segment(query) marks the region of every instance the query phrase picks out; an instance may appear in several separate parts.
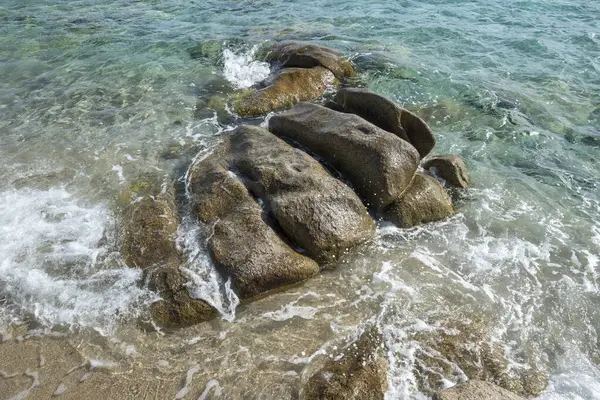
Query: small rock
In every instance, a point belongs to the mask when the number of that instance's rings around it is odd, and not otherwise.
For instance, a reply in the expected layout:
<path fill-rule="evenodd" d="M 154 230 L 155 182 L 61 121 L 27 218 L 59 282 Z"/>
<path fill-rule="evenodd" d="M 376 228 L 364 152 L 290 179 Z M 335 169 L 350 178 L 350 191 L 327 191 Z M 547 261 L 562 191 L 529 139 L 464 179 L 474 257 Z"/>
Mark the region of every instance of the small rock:
<path fill-rule="evenodd" d="M 408 189 L 403 193 L 402 197 L 387 208 L 384 213 L 384 217 L 392 222 L 396 225 L 403 228 L 409 228 L 421 224 L 440 220 L 452 215 L 454 211 L 452 205 L 451 199 L 441 185 L 433 178 L 427 175 L 421 173 L 417 173 Z"/>
<path fill-rule="evenodd" d="M 321 66 L 331 71 L 337 79 L 341 80 L 346 77 L 350 77 L 355 75 L 352 65 L 348 60 L 344 59 L 342 53 L 326 47 L 304 42 L 285 41 L 276 44 L 266 57 L 266 61 L 278 65 L 283 68 L 309 68 Z"/>
<path fill-rule="evenodd" d="M 462 158 L 456 155 L 445 155 L 441 156 L 437 156 L 426 159 L 422 164 L 423 168 L 432 172 L 436 176 L 440 177 L 450 185 L 459 188 L 466 188 L 470 185 L 470 180 L 467 168 Z"/>
<path fill-rule="evenodd" d="M 150 288 L 159 294 L 163 299 L 151 304 L 150 311 L 153 319 L 158 325 L 169 328 L 188 326 L 212 319 L 216 315 L 216 311 L 204 301 L 191 298 L 185 285 L 186 280 L 178 269 L 183 260 L 175 245 L 175 239 L 178 223 L 172 190 L 163 189 L 163 178 L 150 173 L 142 175 L 135 184 L 125 190 L 118 200 L 121 211 L 121 252 L 128 266 L 143 269 Z"/>
<path fill-rule="evenodd" d="M 335 83 L 335 78 L 332 72 L 320 66 L 310 68 L 287 68 L 279 71 L 260 84 L 263 88 L 259 90 L 251 89 L 239 93 L 234 97 L 233 108 L 239 116 L 257 116 L 292 106 L 298 102 L 316 99 L 323 95 L 327 87 Z"/>

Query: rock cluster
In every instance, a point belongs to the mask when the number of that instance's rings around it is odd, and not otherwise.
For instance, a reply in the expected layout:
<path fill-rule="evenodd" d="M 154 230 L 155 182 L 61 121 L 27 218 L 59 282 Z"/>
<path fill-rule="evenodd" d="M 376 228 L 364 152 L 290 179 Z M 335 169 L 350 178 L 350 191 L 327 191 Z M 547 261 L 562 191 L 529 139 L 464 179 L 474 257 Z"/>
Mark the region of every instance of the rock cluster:
<path fill-rule="evenodd" d="M 423 120 L 389 100 L 366 89 L 341 88 L 327 107 L 300 101 L 321 96 L 327 85 L 353 75 L 352 65 L 336 51 L 315 45 L 295 42 L 284 42 L 275 46 L 265 57 L 277 71 L 259 87 L 238 95 L 238 113 L 245 109 L 248 115 L 262 114 L 298 103 L 269 120 L 268 129 L 244 124 L 227 134 L 211 155 L 191 165 L 186 175 L 190 201 L 196 217 L 209 231 L 207 245 L 214 265 L 224 278 L 230 280 L 233 290 L 240 299 L 251 299 L 277 289 L 301 282 L 317 274 L 322 266 L 333 263 L 349 250 L 371 239 L 375 232 L 374 219 L 384 219 L 404 228 L 442 219 L 453 213 L 452 202 L 442 185 L 425 170 L 429 169 L 448 184 L 463 187 L 469 182 L 465 166 L 456 156 L 429 158 L 421 166 L 422 158 L 429 154 L 435 143 L 432 131 Z M 174 243 L 178 220 L 172 190 L 143 179 L 123 195 L 123 227 L 121 247 L 127 265 L 144 269 L 147 283 L 163 298 L 151 306 L 155 322 L 166 327 L 186 326 L 212 318 L 216 313 L 206 302 L 189 297 L 185 279 L 178 267 L 184 262 Z"/>

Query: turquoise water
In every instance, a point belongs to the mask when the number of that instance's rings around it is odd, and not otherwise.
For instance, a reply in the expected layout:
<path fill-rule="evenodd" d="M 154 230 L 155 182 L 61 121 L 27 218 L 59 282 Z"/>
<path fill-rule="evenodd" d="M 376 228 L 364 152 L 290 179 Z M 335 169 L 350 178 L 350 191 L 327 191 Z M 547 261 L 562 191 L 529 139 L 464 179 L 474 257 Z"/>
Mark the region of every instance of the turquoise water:
<path fill-rule="evenodd" d="M 160 170 L 167 177 L 179 178 L 196 151 L 212 146 L 224 129 L 204 104 L 209 96 L 256 80 L 262 66 L 252 59 L 252 48 L 271 40 L 292 39 L 313 41 L 341 50 L 355 61 L 360 83 L 420 113 L 434 129 L 438 142 L 435 152 L 461 154 L 472 172 L 473 187 L 460 203 L 459 214 L 448 221 L 405 232 L 382 225 L 376 242 L 338 269 L 307 284 L 308 296 L 296 290 L 244 307 L 231 322 L 223 320 L 221 328 L 231 336 L 231 348 L 241 344 L 249 348 L 249 359 L 259 365 L 262 356 L 293 361 L 333 344 L 366 320 L 377 320 L 385 332 L 391 365 L 389 398 L 427 398 L 433 389 L 418 384 L 419 350 L 426 346 L 410 336 L 416 332 L 442 329 L 447 318 L 484 318 L 491 327 L 484 341 L 501 343 L 513 371 L 536 367 L 548 372 L 551 381 L 542 399 L 600 399 L 600 312 L 600 172 L 600 3 L 592 1 L 359 1 L 127 1 L 64 1 L 4 0 L 0 6 L 0 299 L 0 326 L 32 315 L 41 326 L 96 330 L 118 338 L 134 317 L 143 312 L 152 294 L 136 286 L 139 273 L 126 267 L 116 251 L 113 199 L 125 184 L 134 182 L 139 171 Z M 246 390 L 263 380 L 282 378 L 266 398 L 299 383 L 276 362 L 264 372 L 236 372 L 235 362 L 219 377 L 222 390 L 235 398 L 235 383 L 245 376 Z M 188 248 L 197 265 L 193 269 L 198 296 L 219 297 L 218 283 L 202 284 L 208 267 L 204 256 Z M 312 341 L 282 351 L 290 326 L 300 332 L 318 332 Z M 269 335 L 273 349 L 252 344 L 264 334 L 264 318 L 272 322 Z M 199 42 L 216 44 L 206 58 L 191 51 Z M 462 377 L 440 373 L 440 385 Z M 176 336 L 197 335 L 194 330 Z M 224 310 L 229 320 L 233 310 Z"/>

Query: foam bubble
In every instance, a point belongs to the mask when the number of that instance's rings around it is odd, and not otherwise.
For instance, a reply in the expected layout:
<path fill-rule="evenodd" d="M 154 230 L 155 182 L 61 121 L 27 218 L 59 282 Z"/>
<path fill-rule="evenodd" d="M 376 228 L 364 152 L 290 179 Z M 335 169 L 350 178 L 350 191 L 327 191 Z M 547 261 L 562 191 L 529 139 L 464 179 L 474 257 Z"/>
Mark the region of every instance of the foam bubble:
<path fill-rule="evenodd" d="M 308 306 L 298 306 L 291 304 L 287 304 L 277 311 L 264 313 L 264 317 L 277 321 L 283 321 L 291 319 L 297 316 L 304 319 L 313 319 L 315 315 L 319 310 L 316 308 Z"/>
<path fill-rule="evenodd" d="M 140 309 L 140 304 L 151 299 L 154 295 L 136 286 L 142 271 L 128 268 L 111 268 L 103 262 L 109 251 L 101 244 L 105 228 L 111 223 L 107 209 L 103 205 L 89 206 L 80 205 L 74 197 L 63 189 L 52 189 L 47 191 L 33 190 L 11 190 L 0 193 L 0 286 L 6 297 L 6 302 L 14 308 L 12 315 L 27 313 L 33 314 L 37 320 L 47 326 L 58 324 L 93 328 L 104 334 L 111 332 L 120 316 L 136 314 Z M 10 321 L 5 319 L 0 324 L 2 330 Z"/>
<path fill-rule="evenodd" d="M 180 226 L 178 238 L 178 244 L 184 249 L 188 256 L 186 263 L 180 269 L 189 280 L 188 286 L 191 297 L 204 300 L 218 310 L 224 319 L 231 322 L 235 317 L 235 312 L 236 308 L 239 303 L 239 299 L 232 289 L 230 280 L 224 281 L 222 277 L 213 265 L 203 239 L 203 229 L 194 218 L 185 217 Z"/>
<path fill-rule="evenodd" d="M 268 77 L 270 73 L 270 68 L 268 63 L 254 60 L 254 56 L 259 47 L 255 46 L 248 52 L 235 53 L 226 48 L 223 53 L 224 61 L 224 76 L 235 88 L 240 89 L 248 88 Z"/>

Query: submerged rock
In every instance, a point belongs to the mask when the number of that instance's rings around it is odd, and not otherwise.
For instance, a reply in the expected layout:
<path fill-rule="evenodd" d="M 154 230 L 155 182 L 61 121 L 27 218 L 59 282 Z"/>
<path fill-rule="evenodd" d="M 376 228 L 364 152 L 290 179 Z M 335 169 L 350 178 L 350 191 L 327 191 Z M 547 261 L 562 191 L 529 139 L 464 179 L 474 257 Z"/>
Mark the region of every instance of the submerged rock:
<path fill-rule="evenodd" d="M 122 228 L 121 241 L 121 251 L 127 265 L 143 269 L 147 269 L 152 267 L 179 263 L 180 256 L 175 247 L 174 240 L 178 225 L 175 209 L 173 193 L 161 188 L 162 178 L 149 174 L 139 177 L 137 182 L 122 192 L 119 199 L 122 209 L 121 224 Z"/>
<path fill-rule="evenodd" d="M 448 389 L 443 390 L 437 393 L 433 396 L 433 400 L 506 400 L 523 400 L 525 399 L 507 390 L 487 382 L 475 380 L 471 380 L 467 382 Z"/>
<path fill-rule="evenodd" d="M 284 41 L 275 45 L 266 57 L 266 61 L 284 68 L 312 68 L 318 66 L 324 67 L 332 72 L 336 78 L 341 80 L 346 77 L 352 77 L 355 73 L 351 63 L 343 57 L 342 53 L 326 47 L 306 42 Z"/>
<path fill-rule="evenodd" d="M 342 173 L 344 177 L 350 181 L 354 188 L 370 207 L 376 211 L 380 211 L 398 199 L 411 182 L 419 164 L 419 155 L 413 146 L 407 142 L 353 114 L 342 113 L 314 104 L 302 103 L 296 105 L 289 110 L 273 117 L 269 121 L 269 130 L 279 137 L 286 137 L 300 143 Z"/>
<path fill-rule="evenodd" d="M 201 300 L 191 298 L 186 285 L 187 281 L 180 271 L 176 268 L 170 267 L 162 267 L 150 271 L 149 284 L 150 288 L 156 292 L 162 299 L 151 304 L 150 309 L 153 321 L 163 328 L 177 328 L 190 326 L 205 321 L 207 321 L 217 316 L 218 312 L 206 302 Z"/>
<path fill-rule="evenodd" d="M 301 396 L 302 400 L 372 400 L 383 399 L 387 388 L 387 362 L 384 357 L 382 344 L 379 332 L 374 327 L 364 333 L 357 342 L 347 347 L 339 360 L 329 360 L 321 370 L 309 378 L 305 385 Z"/>
<path fill-rule="evenodd" d="M 456 155 L 443 155 L 429 158 L 425 160 L 422 165 L 424 169 L 428 170 L 445 181 L 449 185 L 460 188 L 466 188 L 470 185 L 470 180 L 467 168 L 462 158 Z"/>
<path fill-rule="evenodd" d="M 433 177 L 420 173 L 416 173 L 409 187 L 403 194 L 401 198 L 390 205 L 384 212 L 384 217 L 398 226 L 404 228 L 409 228 L 421 224 L 440 220 L 452 215 L 454 211 L 451 200 L 449 196 L 441 185 Z"/>
<path fill-rule="evenodd" d="M 181 327 L 191 325 L 212 319 L 216 314 L 215 310 L 203 300 L 191 298 L 185 286 L 186 280 L 178 269 L 183 260 L 175 244 L 175 236 L 178 226 L 173 193 L 163 185 L 163 179 L 152 174 L 147 174 L 140 177 L 136 183 L 122 192 L 118 201 L 121 212 L 121 252 L 128 266 L 143 269 L 150 288 L 158 293 L 163 298 L 152 304 L 150 310 L 154 322 L 163 327 Z"/>
<path fill-rule="evenodd" d="M 432 150 L 435 145 L 435 139 L 431 130 L 427 124 L 420 118 L 411 112 L 398 106 L 393 102 L 384 97 L 372 92 L 368 89 L 364 88 L 343 88 L 338 91 L 333 101 L 345 112 L 356 114 L 377 126 L 396 135 L 412 144 L 417 150 L 422 158 Z"/>
<path fill-rule="evenodd" d="M 333 85 L 336 80 L 332 72 L 320 66 L 309 68 L 287 68 L 279 71 L 260 84 L 263 88 L 256 90 L 249 90 L 239 93 L 233 101 L 233 109 L 239 116 L 256 116 L 263 115 L 269 112 L 286 108 L 299 102 L 317 99 L 324 93 L 328 86 Z"/>
<path fill-rule="evenodd" d="M 214 261 L 227 277 L 231 277 L 234 290 L 242 299 L 256 296 L 270 290 L 307 279 L 319 271 L 318 263 L 298 252 L 302 252 L 320 262 L 327 262 L 336 258 L 348 249 L 370 238 L 374 233 L 374 224 L 360 200 L 346 185 L 329 175 L 317 161 L 261 128 L 253 126 L 239 126 L 212 155 L 192 168 L 190 179 L 190 185 L 199 218 L 202 222 L 214 225 L 209 245 Z M 301 247 L 297 252 L 295 246 Z"/>
<path fill-rule="evenodd" d="M 490 381 L 507 390 L 527 397 L 539 395 L 546 387 L 548 378 L 547 374 L 537 368 L 534 360 L 523 360 L 524 367 L 510 369 L 502 344 L 492 340 L 489 333 L 490 329 L 488 323 L 477 319 L 465 320 L 467 321 L 448 320 L 438 329 L 426 332 L 419 332 L 409 339 L 419 342 L 420 348 L 415 354 L 415 373 L 420 390 L 426 393 L 436 392 L 445 380 L 463 381 L 466 379 Z"/>

